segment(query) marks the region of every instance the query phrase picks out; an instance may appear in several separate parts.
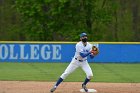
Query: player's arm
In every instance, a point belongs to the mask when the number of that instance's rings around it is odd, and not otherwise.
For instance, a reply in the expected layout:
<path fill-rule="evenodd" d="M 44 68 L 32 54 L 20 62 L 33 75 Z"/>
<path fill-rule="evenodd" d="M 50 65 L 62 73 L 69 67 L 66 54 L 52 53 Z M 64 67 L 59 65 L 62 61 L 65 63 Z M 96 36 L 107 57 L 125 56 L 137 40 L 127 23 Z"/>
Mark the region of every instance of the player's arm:
<path fill-rule="evenodd" d="M 92 51 L 88 52 L 80 52 L 80 56 L 83 58 L 88 56 L 89 55 L 92 60 L 94 58 L 94 54 L 93 56 Z"/>
<path fill-rule="evenodd" d="M 83 58 L 89 55 L 91 53 L 89 52 L 84 52 L 80 45 L 77 44 L 76 46 L 76 50 L 82 58 Z"/>
<path fill-rule="evenodd" d="M 95 58 L 93 57 L 95 56 L 91 53 L 93 52 L 91 52 L 89 56 L 90 56 L 91 59 Z M 92 46 L 90 43 L 90 51 L 92 51 Z"/>
<path fill-rule="evenodd" d="M 90 58 L 93 59 L 94 57 L 94 55 L 92 54 L 90 54 Z"/>
<path fill-rule="evenodd" d="M 91 48 L 89 52 L 80 52 L 80 56 L 84 58 L 85 57 L 89 55 L 90 55 L 90 58 L 94 58 L 94 56 L 95 56 L 99 53 L 99 49 L 95 46 L 92 46 L 92 50 Z"/>
<path fill-rule="evenodd" d="M 91 54 L 90 50 L 89 52 L 84 52 L 80 45 L 76 45 L 76 51 L 79 52 L 79 53 L 82 58 L 86 57 L 90 54 Z"/>
<path fill-rule="evenodd" d="M 88 55 L 92 53 L 90 52 L 80 52 L 80 56 L 83 58 L 88 56 Z"/>

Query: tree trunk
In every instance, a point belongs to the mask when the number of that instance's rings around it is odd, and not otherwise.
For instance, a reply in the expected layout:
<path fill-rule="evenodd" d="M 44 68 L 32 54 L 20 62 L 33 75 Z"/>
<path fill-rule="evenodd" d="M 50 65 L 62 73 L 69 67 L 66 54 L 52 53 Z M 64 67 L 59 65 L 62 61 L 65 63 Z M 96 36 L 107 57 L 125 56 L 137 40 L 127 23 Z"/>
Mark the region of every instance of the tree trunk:
<path fill-rule="evenodd" d="M 113 35 L 114 37 L 115 41 L 118 41 L 118 19 L 117 14 L 117 10 L 114 11 L 115 21 L 115 26 Z"/>
<path fill-rule="evenodd" d="M 134 41 L 140 41 L 140 34 L 138 30 L 138 18 L 139 20 L 138 11 L 139 13 L 138 8 L 138 4 L 137 0 L 133 0 L 132 3 L 133 1 L 132 6 L 132 20 L 133 24 L 132 22 L 132 28 L 134 32 Z"/>
<path fill-rule="evenodd" d="M 104 0 L 102 4 L 102 8 L 104 8 L 106 1 L 107 0 Z"/>
<path fill-rule="evenodd" d="M 92 20 L 93 22 L 92 17 L 92 3 L 91 5 L 90 0 L 86 1 L 83 2 L 85 3 L 86 2 L 85 6 L 84 4 L 85 17 L 85 25 L 86 23 L 85 27 L 87 28 L 85 28 L 87 31 L 89 35 L 93 35 L 92 27 L 93 29 L 92 24 L 93 23 Z M 90 39 L 93 40 L 92 36 Z"/>

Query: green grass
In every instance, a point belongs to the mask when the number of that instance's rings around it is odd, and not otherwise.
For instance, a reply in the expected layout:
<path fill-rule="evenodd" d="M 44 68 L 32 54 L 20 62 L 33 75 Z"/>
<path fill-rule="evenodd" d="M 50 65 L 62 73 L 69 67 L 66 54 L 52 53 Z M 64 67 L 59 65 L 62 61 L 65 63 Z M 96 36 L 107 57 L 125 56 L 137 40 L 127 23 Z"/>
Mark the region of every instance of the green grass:
<path fill-rule="evenodd" d="M 0 63 L 0 80 L 24 80 L 29 81 L 27 80 L 36 81 L 56 81 L 59 77 L 64 71 L 65 70 L 69 63 L 13 63 L 3 62 L 5 63 Z M 94 78 L 90 81 L 99 82 L 125 82 L 140 83 L 140 64 L 127 64 L 129 63 L 124 64 L 116 63 L 118 64 L 112 63 L 90 63 L 90 65 L 92 69 L 94 74 Z M 85 73 L 83 72 L 81 68 L 78 68 L 78 69 L 67 77 L 65 81 L 79 81 L 77 82 L 83 81 L 85 77 Z"/>

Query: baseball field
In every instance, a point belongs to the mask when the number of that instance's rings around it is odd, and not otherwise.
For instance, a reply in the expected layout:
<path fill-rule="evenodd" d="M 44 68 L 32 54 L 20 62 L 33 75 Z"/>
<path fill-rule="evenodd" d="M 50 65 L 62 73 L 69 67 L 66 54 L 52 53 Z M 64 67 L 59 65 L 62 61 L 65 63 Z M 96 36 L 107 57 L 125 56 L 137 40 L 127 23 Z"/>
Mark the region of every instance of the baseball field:
<path fill-rule="evenodd" d="M 69 63 L 37 63 L 39 62 L 31 63 L 18 63 L 2 62 L 4 63 L 0 63 L 0 93 L 49 93 L 50 88 L 51 88 L 56 81 L 66 68 L 67 67 Z M 118 63 L 89 63 L 93 71 L 94 75 L 93 79 L 91 81 L 87 86 L 88 88 L 92 88 L 96 89 L 98 93 L 140 93 L 140 64 L 138 63 L 133 64 L 125 63 L 126 64 Z M 81 88 L 82 81 L 85 79 L 85 73 L 80 69 L 82 68 L 78 68 L 74 73 L 70 74 L 58 88 L 55 93 L 80 93 L 79 91 Z"/>

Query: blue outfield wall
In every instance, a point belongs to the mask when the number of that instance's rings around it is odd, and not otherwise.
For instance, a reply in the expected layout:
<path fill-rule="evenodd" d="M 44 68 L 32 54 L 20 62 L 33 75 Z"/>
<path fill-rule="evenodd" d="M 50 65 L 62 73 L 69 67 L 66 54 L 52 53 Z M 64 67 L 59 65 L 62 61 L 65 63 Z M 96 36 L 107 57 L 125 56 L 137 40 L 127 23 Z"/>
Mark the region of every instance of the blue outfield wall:
<path fill-rule="evenodd" d="M 75 49 L 75 44 L 77 43 L 71 42 L 72 43 L 60 42 L 38 42 L 0 42 L 0 62 L 70 62 L 74 55 Z M 99 47 L 100 53 L 93 59 L 88 58 L 88 61 L 91 62 L 99 62 L 97 63 L 104 62 L 114 62 L 123 63 L 127 62 L 134 63 L 139 63 L 140 61 L 140 43 L 138 42 L 133 43 L 127 42 L 124 43 L 124 42 L 119 43 L 115 42 L 94 42 L 96 43 L 90 42 L 93 44 L 94 44 Z"/>

